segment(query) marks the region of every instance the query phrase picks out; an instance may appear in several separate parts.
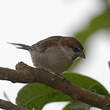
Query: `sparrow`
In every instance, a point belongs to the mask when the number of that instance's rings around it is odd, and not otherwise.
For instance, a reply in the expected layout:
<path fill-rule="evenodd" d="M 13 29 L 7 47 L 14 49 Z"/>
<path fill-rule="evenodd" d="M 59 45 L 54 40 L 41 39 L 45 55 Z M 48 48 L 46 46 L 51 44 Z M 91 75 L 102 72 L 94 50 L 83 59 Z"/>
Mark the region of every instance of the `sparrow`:
<path fill-rule="evenodd" d="M 84 49 L 80 42 L 76 39 L 72 37 L 60 36 L 52 36 L 40 41 L 35 44 L 34 44 L 31 46 L 23 44 L 15 43 L 9 43 L 17 46 L 17 48 L 22 49 L 29 51 L 30 55 L 31 55 L 32 61 L 35 67 L 39 67 L 39 66 L 48 71 L 53 73 L 58 74 L 62 73 L 68 69 L 72 64 L 76 58 L 81 57 L 81 58 L 85 58 Z"/>

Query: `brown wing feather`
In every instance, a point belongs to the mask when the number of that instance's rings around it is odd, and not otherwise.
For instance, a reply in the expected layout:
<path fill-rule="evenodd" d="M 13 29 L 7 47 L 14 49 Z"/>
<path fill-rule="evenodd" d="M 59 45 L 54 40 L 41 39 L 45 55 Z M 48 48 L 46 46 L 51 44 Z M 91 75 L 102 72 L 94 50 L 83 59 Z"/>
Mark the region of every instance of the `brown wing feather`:
<path fill-rule="evenodd" d="M 57 44 L 58 40 L 59 40 L 63 37 L 61 36 L 51 36 L 53 37 L 49 37 L 46 39 L 42 40 L 37 43 L 31 46 L 33 47 L 31 48 L 35 48 L 39 47 L 41 52 L 43 52 L 49 47 L 53 46 L 57 46 L 58 42 Z"/>

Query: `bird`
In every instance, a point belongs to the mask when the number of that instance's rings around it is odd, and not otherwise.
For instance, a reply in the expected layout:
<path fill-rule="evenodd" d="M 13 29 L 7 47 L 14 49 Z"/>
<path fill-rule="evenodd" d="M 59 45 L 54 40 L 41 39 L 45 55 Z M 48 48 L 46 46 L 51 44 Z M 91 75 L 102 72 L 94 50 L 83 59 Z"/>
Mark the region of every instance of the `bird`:
<path fill-rule="evenodd" d="M 23 44 L 15 43 L 9 43 L 14 45 L 19 49 L 23 49 L 29 51 L 30 55 L 31 55 L 32 61 L 35 67 L 41 67 L 45 70 L 52 73 L 59 74 L 63 73 L 64 72 L 73 64 L 74 60 L 80 57 L 83 58 L 85 58 L 84 49 L 80 42 L 76 38 L 72 37 L 64 36 L 50 36 L 52 37 L 48 37 L 36 43 L 31 46 Z"/>

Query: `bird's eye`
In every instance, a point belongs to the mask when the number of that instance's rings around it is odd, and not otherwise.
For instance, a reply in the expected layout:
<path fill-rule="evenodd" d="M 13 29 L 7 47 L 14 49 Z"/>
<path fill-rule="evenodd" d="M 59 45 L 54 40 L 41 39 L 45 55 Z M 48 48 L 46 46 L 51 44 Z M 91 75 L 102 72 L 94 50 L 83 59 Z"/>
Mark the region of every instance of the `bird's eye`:
<path fill-rule="evenodd" d="M 81 51 L 77 48 L 74 48 L 75 53 L 76 52 L 77 52 Z"/>
<path fill-rule="evenodd" d="M 80 50 L 80 49 L 73 46 L 70 46 L 70 48 L 72 48 L 74 52 L 79 52 Z"/>

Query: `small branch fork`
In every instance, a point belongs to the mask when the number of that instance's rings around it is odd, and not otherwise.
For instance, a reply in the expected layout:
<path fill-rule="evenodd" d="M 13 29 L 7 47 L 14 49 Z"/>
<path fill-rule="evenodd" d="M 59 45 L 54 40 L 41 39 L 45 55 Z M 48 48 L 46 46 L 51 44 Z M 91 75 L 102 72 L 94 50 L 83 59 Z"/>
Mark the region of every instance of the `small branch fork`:
<path fill-rule="evenodd" d="M 106 110 L 110 110 L 110 98 L 106 96 L 100 95 L 96 93 L 86 90 L 75 85 L 71 83 L 67 80 L 61 76 L 54 74 L 48 72 L 39 67 L 38 68 L 34 68 L 27 65 L 22 62 L 21 62 L 16 65 L 16 70 L 11 69 L 7 68 L 0 67 L 0 80 L 6 80 L 10 81 L 14 83 L 18 82 L 21 83 L 35 83 L 37 82 L 42 83 L 51 87 L 64 93 L 69 96 L 73 99 L 77 99 L 92 106 L 100 108 Z M 12 102 L 1 100 L 0 98 L 0 108 L 2 108 L 8 110 L 24 110 L 24 109 L 18 106 L 11 103 Z"/>

